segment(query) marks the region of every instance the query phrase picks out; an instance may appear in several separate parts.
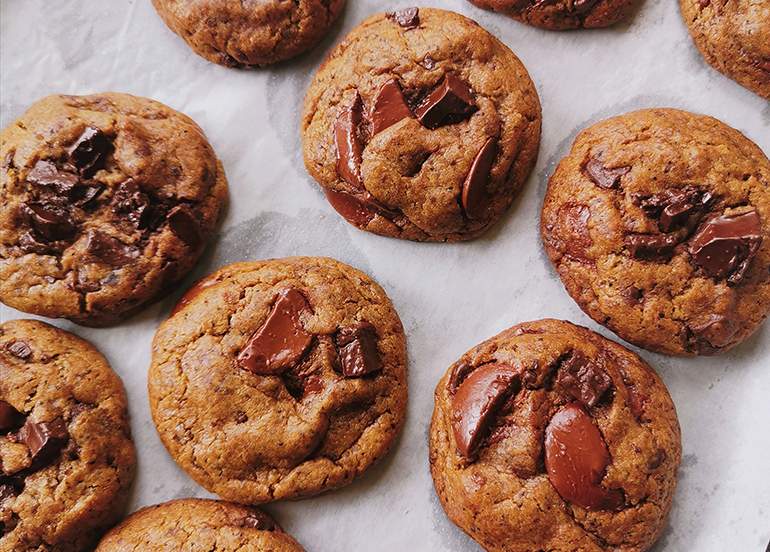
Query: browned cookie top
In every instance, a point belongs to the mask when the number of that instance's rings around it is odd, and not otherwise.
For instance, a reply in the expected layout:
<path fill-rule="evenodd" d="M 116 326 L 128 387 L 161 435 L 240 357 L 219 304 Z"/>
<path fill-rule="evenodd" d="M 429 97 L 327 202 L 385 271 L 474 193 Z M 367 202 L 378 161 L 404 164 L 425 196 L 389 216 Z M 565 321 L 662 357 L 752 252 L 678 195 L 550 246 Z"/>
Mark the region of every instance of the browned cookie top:
<path fill-rule="evenodd" d="M 563 321 L 545 320 L 517 325 L 473 348 L 452 365 L 437 386 L 430 436 L 430 464 L 436 490 L 449 517 L 487 550 L 500 552 L 646 550 L 657 538 L 663 528 L 672 500 L 681 453 L 680 434 L 674 405 L 662 381 L 646 363 L 626 349 L 586 329 Z"/>
<path fill-rule="evenodd" d="M 0 552 L 77 552 L 91 550 L 103 530 L 116 521 L 121 512 L 134 473 L 135 454 L 127 418 L 126 398 L 121 382 L 102 356 L 91 345 L 71 334 L 43 323 L 29 320 L 18 320 L 0 324 Z"/>
<path fill-rule="evenodd" d="M 98 545 L 95 552 L 176 552 L 182 550 L 190 552 L 302 552 L 303 548 L 279 527 L 271 517 L 258 509 L 221 501 L 194 499 L 181 499 L 145 508 L 134 513 L 107 534 Z"/>
<path fill-rule="evenodd" d="M 200 255 L 213 230 L 226 197 L 225 173 L 200 128 L 189 118 L 157 102 L 123 94 L 107 93 L 89 96 L 49 96 L 33 104 L 25 114 L 0 133 L 0 299 L 9 306 L 39 315 L 68 318 L 86 325 L 110 324 L 138 309 L 186 274 Z"/>
<path fill-rule="evenodd" d="M 770 313 L 770 163 L 760 149 L 739 132 L 712 118 L 670 109 L 653 109 L 626 114 L 598 123 L 582 132 L 550 180 L 542 212 L 541 230 L 545 248 L 571 296 L 590 316 L 630 342 L 649 349 L 676 355 L 710 354 L 726 350 L 747 338 Z"/>
<path fill-rule="evenodd" d="M 770 101 L 770 2 L 763 0 L 679 0 L 683 17 L 697 46 L 707 61 L 718 70 Z"/>
<path fill-rule="evenodd" d="M 321 67 L 307 93 L 302 125 L 305 166 L 322 187 L 331 205 L 353 225 L 376 233 L 413 240 L 452 241 L 476 237 L 501 217 L 526 179 L 537 157 L 540 134 L 540 108 L 538 96 L 527 72 L 515 54 L 476 23 L 460 15 L 442 10 L 409 8 L 395 13 L 374 15 L 352 31 Z"/>
<path fill-rule="evenodd" d="M 403 422 L 407 395 L 405 339 L 400 320 L 383 290 L 363 273 L 331 259 L 301 257 L 230 265 L 201 281 L 186 295 L 155 336 L 149 379 L 150 404 L 159 435 L 175 460 L 205 488 L 229 500 L 252 504 L 310 495 L 345 485 L 385 454 Z"/>
<path fill-rule="evenodd" d="M 195 52 L 212 62 L 231 67 L 246 67 L 263 66 L 293 57 L 311 48 L 324 36 L 343 9 L 346 0 L 152 0 L 156 10 L 171 30 L 184 39 Z"/>
<path fill-rule="evenodd" d="M 482 8 L 495 10 L 506 14 L 520 21 L 534 26 L 551 30 L 566 30 L 582 28 L 593 28 L 606 27 L 617 23 L 627 15 L 640 0 L 469 0 L 474 4 Z"/>

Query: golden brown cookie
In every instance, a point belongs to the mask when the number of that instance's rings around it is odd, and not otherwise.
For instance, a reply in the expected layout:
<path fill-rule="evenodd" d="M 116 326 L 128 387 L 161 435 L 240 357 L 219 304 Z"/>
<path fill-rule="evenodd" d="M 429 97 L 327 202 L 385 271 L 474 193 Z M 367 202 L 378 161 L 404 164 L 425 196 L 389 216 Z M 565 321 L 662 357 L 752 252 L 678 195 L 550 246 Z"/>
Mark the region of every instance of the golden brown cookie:
<path fill-rule="evenodd" d="M 405 339 L 400 320 L 384 291 L 365 274 L 330 258 L 299 257 L 229 265 L 203 280 L 190 290 L 155 336 L 149 386 L 152 415 L 162 441 L 178 464 L 206 489 L 228 499 L 246 504 L 312 495 L 347 484 L 385 454 L 403 424 L 407 393 Z"/>
<path fill-rule="evenodd" d="M 680 432 L 675 409 L 664 383 L 644 361 L 623 347 L 581 327 L 557 319 L 518 324 L 470 350 L 451 366 L 436 388 L 435 405 L 430 432 L 430 466 L 436 490 L 449 518 L 489 551 L 524 552 L 543 550 L 558 552 L 646 551 L 662 532 L 672 501 L 681 454 Z"/>
<path fill-rule="evenodd" d="M 29 320 L 17 320 L 0 324 L 0 552 L 83 552 L 91 550 L 105 529 L 116 522 L 122 511 L 135 470 L 135 454 L 128 421 L 126 396 L 121 382 L 102 355 L 87 342 L 69 333 L 40 322 Z"/>
<path fill-rule="evenodd" d="M 231 67 L 258 67 L 289 59 L 304 52 L 317 44 L 328 31 L 343 9 L 346 0 L 152 0 L 156 10 L 170 29 L 182 38 L 196 53 L 212 62 Z"/>
<path fill-rule="evenodd" d="M 33 104 L 25 114 L 0 133 L 0 300 L 13 308 L 44 316 L 68 318 L 83 325 L 100 326 L 115 323 L 161 295 L 191 269 L 212 234 L 226 198 L 227 186 L 224 171 L 200 128 L 191 119 L 153 100 L 118 93 L 107 93 L 88 96 L 49 96 Z"/>
<path fill-rule="evenodd" d="M 550 30 L 568 30 L 584 28 L 598 28 L 611 26 L 623 19 L 639 4 L 639 0 L 469 0 L 474 4 L 482 8 L 495 10 L 510 16 L 526 24 Z"/>
<path fill-rule="evenodd" d="M 503 44 L 473 21 L 455 13 L 441 10 L 411 8 L 392 13 L 372 16 L 351 32 L 322 65 L 307 93 L 302 124 L 304 159 L 309 172 L 321 186 L 331 205 L 352 225 L 382 235 L 422 241 L 454 241 L 475 238 L 500 219 L 527 178 L 535 162 L 539 147 L 541 118 L 539 99 L 527 71 L 515 55 Z"/>
<path fill-rule="evenodd" d="M 544 246 L 569 293 L 587 314 L 633 344 L 663 353 L 679 355 L 712 354 L 729 349 L 752 335 L 770 311 L 770 162 L 760 149 L 742 134 L 713 118 L 671 109 L 653 109 L 624 114 L 593 125 L 580 134 L 550 180 L 543 207 L 541 229 Z"/>
<path fill-rule="evenodd" d="M 698 48 L 708 63 L 721 72 L 766 99 L 770 100 L 770 3 L 764 0 L 679 0 L 682 15 Z"/>

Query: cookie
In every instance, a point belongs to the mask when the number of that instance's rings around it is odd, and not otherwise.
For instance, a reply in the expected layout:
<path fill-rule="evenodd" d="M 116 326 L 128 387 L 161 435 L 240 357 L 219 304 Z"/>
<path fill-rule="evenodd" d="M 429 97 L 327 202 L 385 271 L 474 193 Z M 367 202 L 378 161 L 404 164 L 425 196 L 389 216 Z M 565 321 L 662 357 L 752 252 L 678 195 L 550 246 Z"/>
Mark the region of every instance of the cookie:
<path fill-rule="evenodd" d="M 271 517 L 258 509 L 221 501 L 197 499 L 180 499 L 145 508 L 134 513 L 107 534 L 97 547 L 95 552 L 131 552 L 149 550 L 160 552 L 176 552 L 182 550 L 189 552 L 301 552 L 303 548 L 279 527 Z"/>
<path fill-rule="evenodd" d="M 768 315 L 770 304 L 770 162 L 760 149 L 742 134 L 713 118 L 671 109 L 649 109 L 621 115 L 596 124 L 581 132 L 550 180 L 542 211 L 541 232 L 545 249 L 570 295 L 588 315 L 630 342 L 648 349 L 672 355 L 712 354 L 729 349 L 749 337 Z"/>
<path fill-rule="evenodd" d="M 526 180 L 536 160 L 539 147 L 541 120 L 539 98 L 525 68 L 508 48 L 470 19 L 444 10 L 412 8 L 368 18 L 338 46 L 317 73 L 307 93 L 302 122 L 303 151 L 307 170 L 320 185 L 332 207 L 354 226 L 382 235 L 421 241 L 456 241 L 477 237 L 502 216 Z"/>
<path fill-rule="evenodd" d="M 586 329 L 557 319 L 518 324 L 468 351 L 446 372 L 435 390 L 435 406 L 430 431 L 430 466 L 436 490 L 448 517 L 488 551 L 523 552 L 542 550 L 557 552 L 642 551 L 648 549 L 662 532 L 672 501 L 681 454 L 680 432 L 675 409 L 664 383 L 642 359 L 623 347 Z"/>
<path fill-rule="evenodd" d="M 0 133 L 0 301 L 16 309 L 43 316 L 68 318 L 82 325 L 99 326 L 114 324 L 158 297 L 190 271 L 213 232 L 228 191 L 224 171 L 200 128 L 189 118 L 157 102 L 124 94 L 107 93 L 88 96 L 49 96 L 33 104 L 25 114 Z"/>
<path fill-rule="evenodd" d="M 631 11 L 639 4 L 639 0 L 470 0 L 470 2 L 481 8 L 494 10 L 505 14 L 521 22 L 537 27 L 550 30 L 568 30 L 584 28 L 598 28 L 611 26 L 628 16 Z"/>
<path fill-rule="evenodd" d="M 199 55 L 212 62 L 229 67 L 260 67 L 294 57 L 312 48 L 323 38 L 342 11 L 346 0 L 262 0 L 258 2 L 238 0 L 153 0 L 153 5 L 168 27 L 183 39 Z"/>
<path fill-rule="evenodd" d="M 149 389 L 152 416 L 163 443 L 177 463 L 202 486 L 228 500 L 247 504 L 307 496 L 346 485 L 386 453 L 403 424 L 407 395 L 405 339 L 400 320 L 384 291 L 363 273 L 331 259 L 300 257 L 229 265 L 198 283 L 186 294 L 154 337 Z"/>
<path fill-rule="evenodd" d="M 696 45 L 708 63 L 721 72 L 766 99 L 770 100 L 770 6 L 769 2 L 744 0 L 737 1 L 717 0 L 679 0 L 682 15 Z"/>
<path fill-rule="evenodd" d="M 127 399 L 121 382 L 100 353 L 87 342 L 67 332 L 37 321 L 17 320 L 0 324 L 0 552 L 44 551 L 75 552 L 92 550 L 104 530 L 116 522 L 122 512 L 134 474 L 135 456 L 127 415 Z"/>

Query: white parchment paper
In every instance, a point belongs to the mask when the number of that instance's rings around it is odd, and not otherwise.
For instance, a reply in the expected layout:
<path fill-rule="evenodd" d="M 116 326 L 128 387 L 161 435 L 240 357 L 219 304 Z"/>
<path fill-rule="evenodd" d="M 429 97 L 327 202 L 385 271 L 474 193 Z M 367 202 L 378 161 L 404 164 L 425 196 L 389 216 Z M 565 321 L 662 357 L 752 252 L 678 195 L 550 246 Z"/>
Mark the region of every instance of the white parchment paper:
<path fill-rule="evenodd" d="M 54 323 L 93 341 L 106 355 L 126 385 L 140 464 L 130 508 L 188 496 L 208 496 L 173 462 L 159 441 L 150 418 L 145 379 L 154 330 L 192 279 L 234 261 L 293 255 L 327 255 L 356 266 L 376 278 L 393 300 L 408 332 L 410 401 L 406 428 L 389 457 L 348 488 L 304 501 L 275 504 L 267 508 L 311 551 L 480 550 L 446 519 L 434 493 L 427 463 L 427 434 L 435 384 L 448 365 L 474 344 L 517 322 L 546 317 L 564 318 L 617 338 L 587 318 L 568 297 L 542 251 L 538 233 L 539 211 L 547 179 L 581 128 L 600 119 L 637 108 L 667 105 L 710 114 L 739 129 L 770 153 L 770 104 L 709 68 L 697 53 L 681 20 L 676 0 L 647 0 L 630 22 L 610 30 L 552 33 L 527 27 L 499 15 L 477 9 L 465 0 L 432 0 L 431 5 L 467 14 L 510 46 L 529 69 L 543 104 L 543 140 L 538 164 L 524 191 L 501 223 L 480 240 L 458 245 L 418 244 L 379 237 L 354 229 L 333 212 L 303 169 L 298 131 L 302 97 L 315 68 L 330 47 L 369 14 L 410 4 L 381 0 L 350 0 L 344 16 L 321 47 L 295 61 L 264 70 L 237 71 L 210 64 L 192 53 L 157 17 L 149 0 L 1 0 L 0 5 L 0 122 L 7 126 L 37 98 L 50 93 L 81 94 L 112 90 L 152 97 L 190 115 L 203 127 L 225 166 L 231 189 L 231 204 L 221 231 L 194 273 L 173 296 L 116 328 L 95 330 L 60 321 Z M 683 432 L 684 457 L 670 523 L 655 551 L 764 551 L 770 537 L 770 327 L 766 326 L 735 351 L 714 358 L 676 359 L 641 351 L 641 355 L 661 373 L 675 400 Z M 1 307 L 1 320 L 28 315 Z"/>

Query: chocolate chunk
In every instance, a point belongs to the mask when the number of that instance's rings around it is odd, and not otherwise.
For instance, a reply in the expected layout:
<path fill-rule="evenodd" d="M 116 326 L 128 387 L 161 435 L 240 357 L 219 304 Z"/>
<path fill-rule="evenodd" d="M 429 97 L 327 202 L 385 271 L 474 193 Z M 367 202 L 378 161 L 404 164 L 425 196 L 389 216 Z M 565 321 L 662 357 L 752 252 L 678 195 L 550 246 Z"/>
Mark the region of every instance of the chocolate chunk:
<path fill-rule="evenodd" d="M 69 195 L 72 190 L 77 186 L 80 180 L 78 175 L 58 168 L 54 163 L 46 160 L 39 160 L 27 175 L 26 181 L 37 185 L 52 188 L 57 194 L 64 195 Z"/>
<path fill-rule="evenodd" d="M 375 135 L 404 119 L 412 117 L 412 113 L 405 100 L 399 82 L 395 79 L 391 79 L 384 84 L 379 90 L 373 101 L 369 116 L 372 126 L 372 135 Z"/>
<path fill-rule="evenodd" d="M 12 406 L 5 401 L 0 400 L 0 433 L 6 433 L 16 429 L 24 423 L 24 416 Z"/>
<path fill-rule="evenodd" d="M 342 329 L 335 335 L 335 343 L 342 373 L 346 377 L 360 377 L 380 371 L 383 367 L 377 345 L 377 335 L 374 326 L 367 322 L 362 322 L 356 326 Z"/>
<path fill-rule="evenodd" d="M 622 176 L 630 172 L 631 168 L 627 166 L 610 169 L 606 168 L 601 160 L 592 157 L 585 165 L 585 171 L 593 182 L 597 185 L 605 189 L 611 189 L 616 188 L 620 184 Z"/>
<path fill-rule="evenodd" d="M 447 74 L 442 81 L 420 104 L 415 111 L 415 115 L 424 126 L 431 129 L 435 129 L 442 126 L 459 122 L 467 118 L 477 110 L 473 92 L 469 86 L 458 77 L 453 74 Z"/>
<path fill-rule="evenodd" d="M 256 529 L 262 531 L 274 531 L 277 529 L 277 525 L 272 518 L 260 511 L 255 509 L 242 520 L 241 526 L 243 527 Z"/>
<path fill-rule="evenodd" d="M 451 372 L 448 384 L 448 388 L 451 394 L 455 394 L 461 383 L 474 371 L 475 367 L 466 363 L 462 363 L 455 366 Z"/>
<path fill-rule="evenodd" d="M 44 240 L 51 242 L 53 241 L 70 240 L 75 234 L 77 230 L 68 213 L 63 209 L 57 206 L 41 203 L 26 203 L 21 205 L 21 210 L 37 235 Z"/>
<path fill-rule="evenodd" d="M 570 202 L 560 206 L 556 220 L 560 223 L 551 227 L 550 234 L 557 237 L 553 241 L 555 248 L 565 256 L 573 260 L 589 264 L 594 262 L 588 251 L 593 244 L 589 226 L 591 215 L 588 205 Z"/>
<path fill-rule="evenodd" d="M 19 487 L 23 488 L 23 484 L 17 480 L 11 480 L 7 478 L 3 477 L 0 484 L 0 506 L 6 499 L 17 497 L 21 490 Z"/>
<path fill-rule="evenodd" d="M 102 194 L 105 189 L 105 186 L 98 183 L 93 182 L 89 183 L 82 183 L 72 189 L 70 193 L 70 198 L 73 203 L 85 209 L 89 209 L 93 207 L 97 198 Z"/>
<path fill-rule="evenodd" d="M 611 458 L 602 434 L 589 415 L 579 403 L 572 403 L 563 407 L 552 417 L 545 431 L 545 463 L 550 482 L 563 499 L 589 510 L 616 510 L 621 508 L 625 502 L 622 490 L 602 488 L 601 483 Z"/>
<path fill-rule="evenodd" d="M 419 9 L 415 7 L 407 8 L 389 13 L 388 16 L 402 27 L 406 29 L 412 29 L 418 27 L 420 24 L 419 13 Z"/>
<path fill-rule="evenodd" d="M 713 195 L 692 187 L 688 187 L 680 189 L 669 190 L 648 196 L 635 197 L 634 201 L 642 208 L 649 217 L 658 219 L 658 224 L 661 231 L 670 232 L 678 228 L 687 228 L 691 231 L 695 226 L 713 201 Z"/>
<path fill-rule="evenodd" d="M 638 259 L 645 260 L 665 259 L 671 257 L 677 244 L 681 241 L 680 235 L 675 234 L 631 234 L 625 237 L 625 245 L 633 257 Z"/>
<path fill-rule="evenodd" d="M 353 104 L 341 112 L 335 122 L 334 131 L 336 150 L 336 166 L 339 176 L 351 186 L 357 189 L 363 189 L 360 171 L 363 149 L 363 141 L 360 135 L 360 127 L 362 122 L 363 102 L 357 91 Z"/>
<path fill-rule="evenodd" d="M 112 207 L 115 214 L 121 217 L 125 216 L 133 225 L 140 229 L 155 228 L 163 220 L 163 215 L 160 209 L 155 207 L 148 195 L 142 192 L 136 182 L 130 179 L 119 185 L 113 196 Z"/>
<path fill-rule="evenodd" d="M 490 176 L 490 172 L 497 154 L 497 139 L 489 138 L 485 142 L 477 154 L 466 177 L 462 187 L 461 202 L 466 215 L 470 219 L 483 219 L 489 206 L 490 196 L 487 189 L 487 184 Z"/>
<path fill-rule="evenodd" d="M 169 212 L 167 216 L 171 230 L 178 237 L 186 244 L 192 248 L 196 248 L 201 244 L 203 240 L 198 222 L 189 207 L 185 205 L 177 205 Z"/>
<path fill-rule="evenodd" d="M 700 353 L 712 353 L 733 343 L 735 334 L 739 328 L 731 318 L 721 314 L 712 314 L 705 320 L 694 323 L 689 323 L 687 327 L 691 333 L 691 347 Z"/>
<path fill-rule="evenodd" d="M 80 136 L 68 149 L 69 158 L 71 163 L 80 170 L 81 174 L 89 177 L 104 166 L 104 161 L 112 146 L 111 142 L 107 136 L 99 129 L 92 127 L 87 127 Z"/>
<path fill-rule="evenodd" d="M 325 188 L 324 192 L 329 202 L 335 210 L 343 216 L 347 220 L 356 226 L 360 227 L 364 227 L 375 217 L 377 213 L 357 197 L 351 194 L 337 191 Z"/>
<path fill-rule="evenodd" d="M 281 291 L 272 310 L 264 323 L 253 335 L 238 357 L 238 362 L 241 367 L 259 375 L 278 375 L 295 364 L 302 356 L 312 342 L 313 336 L 304 329 L 301 318 L 302 313 L 308 316 L 312 314 L 311 307 L 303 294 L 294 288 Z"/>
<path fill-rule="evenodd" d="M 95 230 L 93 230 L 88 233 L 85 249 L 87 254 L 94 260 L 113 266 L 121 266 L 134 260 L 138 255 L 138 250 L 133 246 L 124 244 L 120 240 Z"/>
<path fill-rule="evenodd" d="M 51 458 L 62 449 L 68 438 L 67 427 L 61 419 L 57 419 L 51 422 L 34 422 L 28 419 L 19 432 L 19 437 L 20 441 L 24 442 L 30 451 L 30 455 L 33 460 L 45 461 Z"/>
<path fill-rule="evenodd" d="M 519 390 L 519 381 L 514 371 L 508 366 L 496 364 L 488 364 L 477 368 L 459 387 L 452 400 L 452 421 L 453 431 L 458 451 L 462 456 L 469 460 L 475 456 L 481 442 L 487 434 L 495 416 L 507 399 Z"/>
<path fill-rule="evenodd" d="M 729 285 L 739 285 L 744 278 L 751 262 L 759 249 L 763 237 L 760 219 L 756 209 L 739 215 L 729 216 L 725 215 L 710 219 L 700 227 L 690 242 L 689 251 L 696 265 L 702 268 L 707 275 L 717 280 L 726 279 Z"/>
<path fill-rule="evenodd" d="M 423 67 L 428 70 L 432 70 L 436 65 L 436 63 L 434 59 L 428 54 L 429 55 L 425 55 L 421 62 L 418 63 Z"/>
<path fill-rule="evenodd" d="M 589 359 L 580 352 L 575 351 L 559 367 L 555 383 L 556 388 L 561 392 L 581 402 L 587 407 L 592 407 L 598 404 L 605 398 L 612 387 L 612 381 L 608 374 L 595 362 Z"/>
<path fill-rule="evenodd" d="M 32 351 L 28 344 L 23 341 L 17 340 L 19 341 L 14 341 L 8 344 L 6 348 L 13 355 L 20 359 L 25 360 L 29 359 L 32 355 Z"/>

